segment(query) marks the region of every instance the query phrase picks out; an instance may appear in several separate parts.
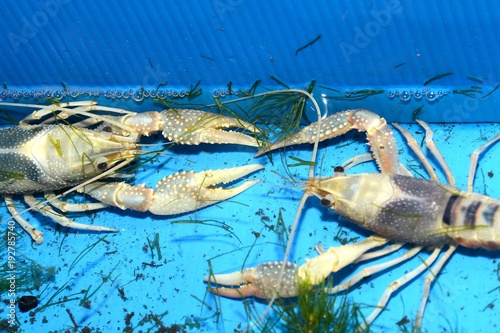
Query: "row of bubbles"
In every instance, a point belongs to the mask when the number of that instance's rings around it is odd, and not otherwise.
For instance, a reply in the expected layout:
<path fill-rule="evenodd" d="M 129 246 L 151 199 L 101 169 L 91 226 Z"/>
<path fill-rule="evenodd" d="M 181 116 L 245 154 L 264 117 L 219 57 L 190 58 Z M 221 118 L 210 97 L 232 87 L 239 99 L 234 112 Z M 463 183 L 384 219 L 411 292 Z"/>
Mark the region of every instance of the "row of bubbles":
<path fill-rule="evenodd" d="M 110 99 L 132 99 L 138 102 L 148 98 L 157 98 L 161 99 L 172 98 L 183 98 L 190 95 L 190 91 L 186 90 L 147 89 L 143 88 L 135 89 L 102 89 L 80 88 L 71 88 L 69 87 L 65 89 L 59 88 L 12 89 L 8 88 L 0 89 L 0 100 L 12 99 L 14 100 L 34 98 L 35 99 L 51 99 L 49 98 L 61 99 L 65 97 L 77 98 L 78 97 L 96 97 L 103 96 Z M 410 101 L 412 97 L 418 101 L 424 98 L 430 102 L 436 101 L 438 99 L 449 94 L 449 90 L 432 90 L 427 87 L 422 89 L 415 89 L 403 90 L 397 89 L 388 91 L 387 96 L 391 99 L 399 98 L 403 102 Z M 240 90 L 228 90 L 228 88 L 219 88 L 211 92 L 212 98 L 223 98 L 229 95 L 244 95 Z M 344 93 L 346 97 L 350 97 L 354 93 L 358 97 L 362 94 L 370 95 L 373 90 L 366 90 L 352 92 L 348 90 Z"/>
<path fill-rule="evenodd" d="M 77 98 L 80 97 L 88 97 L 92 98 L 102 96 L 111 99 L 132 99 L 138 102 L 148 98 L 157 98 L 161 99 L 174 98 L 182 98 L 187 97 L 192 93 L 188 90 L 156 89 L 147 89 L 143 88 L 135 89 L 102 89 L 80 88 L 71 88 L 69 87 L 65 89 L 61 88 L 42 88 L 26 89 L 8 88 L 0 89 L 0 100 L 5 100 L 10 99 L 14 100 L 25 99 L 61 99 L 65 97 Z M 221 88 L 211 91 L 212 98 L 223 98 L 229 95 L 244 95 L 238 90 L 233 90 L 229 91 L 228 88 Z"/>
<path fill-rule="evenodd" d="M 24 89 L 0 89 L 0 100 L 5 100 L 10 99 L 14 100 L 25 99 L 51 99 L 49 98 L 61 99 L 65 97 L 77 98 L 78 97 L 90 97 L 90 98 L 102 96 L 111 99 L 132 99 L 139 102 L 146 98 L 157 98 L 161 99 L 172 98 L 182 98 L 189 95 L 189 90 L 142 89 L 113 89 L 109 90 L 101 89 L 72 88 L 62 89 L 46 88 Z M 225 96 L 225 94 L 217 93 L 217 95 Z"/>
<path fill-rule="evenodd" d="M 223 98 L 226 96 L 231 94 L 238 95 L 239 91 L 234 91 L 230 92 L 227 88 L 219 88 L 221 89 L 213 90 L 212 93 L 211 92 L 213 98 Z"/>
<path fill-rule="evenodd" d="M 419 101 L 424 98 L 428 101 L 431 102 L 435 101 L 440 98 L 449 94 L 449 90 L 433 90 L 429 88 L 425 88 L 421 89 L 399 90 L 389 90 L 387 95 L 390 99 L 399 98 L 403 102 L 408 102 L 412 97 L 416 100 Z"/>

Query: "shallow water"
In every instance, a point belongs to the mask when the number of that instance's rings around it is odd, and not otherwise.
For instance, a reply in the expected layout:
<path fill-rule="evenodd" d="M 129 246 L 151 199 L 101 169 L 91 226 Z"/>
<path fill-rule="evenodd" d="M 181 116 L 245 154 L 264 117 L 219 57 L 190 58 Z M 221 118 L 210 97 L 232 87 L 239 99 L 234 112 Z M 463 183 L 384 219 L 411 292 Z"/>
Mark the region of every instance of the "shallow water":
<path fill-rule="evenodd" d="M 286 181 L 287 174 L 283 167 L 283 161 L 293 162 L 278 152 L 273 153 L 273 163 L 265 156 L 254 158 L 255 150 L 247 147 L 202 145 L 193 147 L 177 146 L 138 169 L 135 182 L 154 186 L 159 179 L 181 170 L 201 170 L 231 167 L 261 162 L 266 169 L 251 175 L 248 179 L 261 178 L 260 183 L 233 199 L 190 214 L 164 217 L 110 208 L 94 213 L 73 217 L 77 222 L 119 228 L 119 233 L 102 234 L 58 228 L 53 222 L 39 214 L 25 213 L 31 223 L 44 232 L 45 243 L 39 246 L 32 246 L 29 237 L 16 226 L 17 267 L 29 268 L 24 256 L 45 267 L 54 267 L 55 275 L 50 283 L 43 282 L 39 289 L 31 292 L 17 291 L 17 297 L 27 294 L 39 295 L 40 305 L 57 302 L 32 316 L 17 311 L 21 332 L 36 331 L 56 331 L 90 328 L 90 332 L 112 332 L 128 330 L 156 331 L 161 326 L 188 331 L 231 332 L 245 328 L 249 320 L 241 301 L 215 297 L 207 293 L 202 278 L 210 273 L 210 264 L 214 273 L 227 273 L 268 261 L 281 260 L 284 252 L 282 239 L 268 226 L 275 226 L 280 216 L 288 227 L 291 223 L 301 195 L 300 180 L 306 179 L 308 168 L 303 166 L 289 169 L 297 182 L 296 186 Z M 433 286 L 423 321 L 424 331 L 434 332 L 439 331 L 478 332 L 496 326 L 500 318 L 496 303 L 500 290 L 498 252 L 460 248 L 446 265 Z M 315 256 L 314 245 L 319 242 L 326 247 L 340 245 L 339 238 L 366 237 L 369 233 L 351 226 L 349 222 L 321 206 L 316 198 L 310 198 L 306 204 L 294 242 L 291 259 L 298 264 L 303 264 L 306 258 Z M 465 189 L 469 164 L 469 155 L 473 149 L 498 133 L 498 123 L 476 124 L 431 124 L 437 144 L 455 176 L 458 188 Z M 373 324 L 373 332 L 392 332 L 411 328 L 411 322 L 402 327 L 396 324 L 406 317 L 411 321 L 418 310 L 424 276 L 420 276 L 393 295 L 385 310 Z M 418 265 L 429 255 L 423 252 L 410 261 L 361 281 L 347 296 L 350 301 L 360 304 L 363 314 L 367 317 L 388 284 Z M 352 133 L 321 143 L 316 175 L 329 176 L 335 166 L 356 155 L 369 152 L 363 135 Z M 480 160 L 474 190 L 500 199 L 498 186 L 500 145 L 488 150 Z M 402 163 L 425 177 L 425 173 L 397 133 Z M 300 145 L 288 150 L 289 154 L 305 160 L 310 158 L 312 145 Z M 335 281 L 342 281 L 366 265 L 351 265 L 333 276 Z M 372 161 L 351 169 L 347 173 L 378 172 Z M 416 125 L 402 124 L 420 141 L 424 132 Z M 257 313 L 263 311 L 265 303 L 255 303 Z M 152 247 L 156 236 L 161 252 Z M 402 255 L 408 248 L 403 248 L 390 257 Z M 2 217 L 8 214 L 2 207 Z"/>
<path fill-rule="evenodd" d="M 459 188 L 464 189 L 472 150 L 499 132 L 500 77 L 497 56 L 500 3 L 485 1 L 440 2 L 432 1 L 338 1 L 276 1 L 263 4 L 255 1 L 223 0 L 188 2 L 119 1 L 17 0 L 1 10 L 0 47 L 2 56 L 0 100 L 41 102 L 48 98 L 95 99 L 102 104 L 139 111 L 159 108 L 150 97 L 163 98 L 196 106 L 213 104 L 215 96 L 226 102 L 237 89 L 267 91 L 292 86 L 305 88 L 316 79 L 315 95 L 327 115 L 344 109 L 365 107 L 412 130 L 420 143 L 423 131 L 411 124 L 417 117 L 431 123 L 438 144 L 457 178 Z M 197 170 L 261 163 L 267 168 L 248 177 L 262 179 L 258 185 L 231 200 L 188 215 L 165 217 L 110 208 L 95 213 L 71 215 L 78 222 L 119 228 L 119 234 L 99 234 L 58 228 L 50 219 L 29 212 L 23 215 L 44 232 L 45 244 L 32 247 L 29 237 L 16 226 L 16 298 L 24 294 L 23 285 L 40 298 L 39 309 L 53 303 L 33 316 L 17 311 L 21 332 L 76 331 L 94 332 L 178 330 L 231 332 L 244 329 L 249 320 L 243 302 L 215 297 L 207 293 L 202 278 L 211 271 L 225 273 L 283 257 L 283 243 L 273 228 L 281 216 L 287 226 L 291 225 L 302 190 L 299 181 L 307 178 L 307 167 L 290 168 L 297 184 L 288 183 L 283 163 L 297 163 L 275 152 L 272 161 L 267 157 L 253 158 L 255 150 L 238 146 L 177 146 L 139 168 L 134 182 L 154 186 L 159 179 L 180 170 Z M 500 289 L 499 251 L 460 249 L 451 258 L 434 284 L 423 323 L 424 332 L 477 332 L 498 330 Z M 370 235 L 321 206 L 315 198 L 308 199 L 292 249 L 291 259 L 300 265 L 315 254 L 313 246 L 319 241 L 326 247 L 339 245 L 339 238 L 349 240 Z M 385 312 L 373 323 L 373 332 L 411 331 L 411 323 L 401 324 L 416 317 L 424 277 L 420 276 L 392 297 Z M 364 280 L 346 296 L 361 307 L 364 315 L 368 315 L 388 284 L 421 263 L 429 254 L 424 252 L 408 262 Z M 363 134 L 354 133 L 322 144 L 315 175 L 330 175 L 334 167 L 355 155 L 368 152 Z M 499 148 L 497 144 L 481 158 L 474 190 L 498 198 Z M 402 162 L 414 169 L 416 176 L 426 176 L 404 144 L 400 144 Z M 10 125 L 8 115 L 20 120 L 31 111 L 21 108 L 16 114 L 4 113 L 0 107 L 0 125 Z M 355 264 L 332 276 L 337 284 L 362 269 Z M 286 151 L 306 161 L 311 155 L 311 146 L 298 146 Z M 0 313 L 5 323 L 13 296 L 3 292 Z M 373 162 L 364 164 L 348 172 L 378 172 Z M 2 263 L 8 258 L 7 242 L 0 243 Z M 163 138 L 144 139 L 144 143 L 165 142 Z M 255 304 L 257 313 L 263 312 L 265 302 Z M 308 119 L 316 119 L 315 111 L 308 107 Z M 203 96 L 188 96 L 203 88 Z M 7 220 L 0 225 L 0 232 L 7 230 Z M 0 207 L 0 216 L 8 216 L 4 207 Z M 403 255 L 404 248 L 392 256 Z M 45 278 L 55 276 L 49 284 Z"/>

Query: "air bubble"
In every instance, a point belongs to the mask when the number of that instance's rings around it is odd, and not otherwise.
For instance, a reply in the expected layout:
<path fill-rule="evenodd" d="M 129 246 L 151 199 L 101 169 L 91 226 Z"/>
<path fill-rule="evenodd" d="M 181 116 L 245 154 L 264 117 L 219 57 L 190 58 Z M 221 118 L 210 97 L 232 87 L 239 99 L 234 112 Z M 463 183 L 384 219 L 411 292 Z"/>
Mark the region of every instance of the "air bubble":
<path fill-rule="evenodd" d="M 425 96 L 428 101 L 435 101 L 437 97 L 436 93 L 433 91 L 428 91 Z"/>
<path fill-rule="evenodd" d="M 415 99 L 420 100 L 423 96 L 422 91 L 416 90 L 413 95 Z"/>
<path fill-rule="evenodd" d="M 64 93 L 63 91 L 59 90 L 54 90 L 52 93 L 52 97 L 58 99 L 59 99 L 63 98 L 65 94 Z"/>
<path fill-rule="evenodd" d="M 410 100 L 411 96 L 411 94 L 407 91 L 402 91 L 399 96 L 400 100 L 402 101 L 406 101 Z"/>
<path fill-rule="evenodd" d="M 42 96 L 42 98 L 50 98 L 51 96 L 51 92 L 47 89 L 43 88 L 41 92 Z"/>
<path fill-rule="evenodd" d="M 167 96 L 167 92 L 164 90 L 161 90 L 157 91 L 157 97 L 160 99 L 165 99 Z"/>
<path fill-rule="evenodd" d="M 395 97 L 395 93 L 393 91 L 389 91 L 388 93 L 388 97 L 391 99 L 393 99 Z"/>
<path fill-rule="evenodd" d="M 78 89 L 70 88 L 67 93 L 69 93 L 67 94 L 73 98 L 75 98 L 79 96 L 79 91 Z"/>
<path fill-rule="evenodd" d="M 11 98 L 15 100 L 19 99 L 19 98 L 21 94 L 18 90 L 14 89 L 15 90 L 12 90 L 10 94 Z"/>
<path fill-rule="evenodd" d="M 144 95 L 142 90 L 135 90 L 131 95 L 132 99 L 137 102 L 139 102 L 143 100 L 144 99 Z"/>

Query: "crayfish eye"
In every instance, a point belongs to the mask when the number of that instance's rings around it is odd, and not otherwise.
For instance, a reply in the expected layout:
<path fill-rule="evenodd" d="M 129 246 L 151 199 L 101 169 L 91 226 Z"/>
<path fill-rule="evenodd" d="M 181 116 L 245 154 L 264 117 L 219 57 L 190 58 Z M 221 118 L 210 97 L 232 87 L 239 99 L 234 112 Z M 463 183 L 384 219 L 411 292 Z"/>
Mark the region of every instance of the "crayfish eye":
<path fill-rule="evenodd" d="M 104 125 L 102 129 L 102 131 L 110 133 L 113 131 L 111 126 L 109 125 Z"/>
<path fill-rule="evenodd" d="M 345 171 L 344 167 L 340 166 L 336 166 L 334 169 L 334 177 L 341 177 L 345 175 L 344 172 Z"/>
<path fill-rule="evenodd" d="M 322 198 L 320 202 L 322 206 L 328 207 L 331 206 L 332 203 L 331 200 L 330 200 L 326 198 Z"/>
<path fill-rule="evenodd" d="M 108 167 L 108 163 L 106 162 L 102 162 L 97 164 L 97 168 L 101 171 L 105 171 Z"/>
<path fill-rule="evenodd" d="M 344 173 L 345 170 L 344 169 L 342 166 L 337 166 L 334 168 L 334 172 L 337 173 Z"/>
<path fill-rule="evenodd" d="M 95 163 L 96 163 L 97 168 L 99 171 L 103 171 L 107 170 L 109 166 L 106 158 L 100 157 L 102 158 L 97 159 Z"/>

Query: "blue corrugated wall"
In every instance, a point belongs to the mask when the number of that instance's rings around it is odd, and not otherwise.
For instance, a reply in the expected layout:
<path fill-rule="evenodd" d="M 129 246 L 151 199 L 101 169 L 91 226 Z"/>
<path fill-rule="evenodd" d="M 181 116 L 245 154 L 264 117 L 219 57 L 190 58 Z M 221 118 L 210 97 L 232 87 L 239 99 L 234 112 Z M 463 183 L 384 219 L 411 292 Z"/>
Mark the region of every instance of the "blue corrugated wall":
<path fill-rule="evenodd" d="M 270 86 L 277 84 L 269 76 L 275 76 L 290 85 L 303 85 L 316 78 L 318 84 L 334 87 L 401 89 L 420 89 L 427 80 L 440 74 L 453 73 L 433 82 L 430 87 L 445 88 L 451 91 L 481 85 L 482 95 L 492 91 L 500 81 L 499 46 L 500 1 L 406 1 L 402 0 L 366 1 L 257 1 L 247 0 L 177 1 L 17 0 L 4 0 L 0 12 L 0 53 L 2 57 L 0 80 L 5 86 L 26 88 L 61 85 L 110 89 L 117 87 L 155 87 L 167 81 L 169 87 L 185 87 L 200 81 L 203 86 L 226 86 L 230 80 L 237 87 L 248 87 L 258 79 Z M 495 93 L 488 98 L 487 108 L 494 106 L 497 100 Z M 445 107 L 452 108 L 454 103 L 464 104 L 462 95 Z M 486 120 L 495 120 L 489 115 Z"/>

